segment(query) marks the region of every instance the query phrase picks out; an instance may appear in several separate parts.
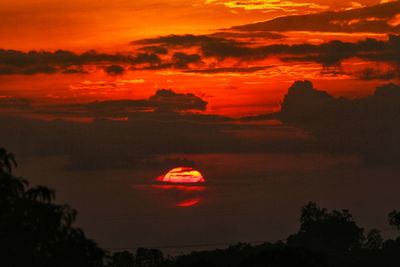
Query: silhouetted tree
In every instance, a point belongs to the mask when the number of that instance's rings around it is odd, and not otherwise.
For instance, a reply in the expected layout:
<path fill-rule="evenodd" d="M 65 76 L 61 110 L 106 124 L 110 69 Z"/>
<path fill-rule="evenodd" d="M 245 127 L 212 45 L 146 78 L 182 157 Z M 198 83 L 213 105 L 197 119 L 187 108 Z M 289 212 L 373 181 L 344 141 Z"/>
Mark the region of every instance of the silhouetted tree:
<path fill-rule="evenodd" d="M 372 229 L 367 235 L 365 240 L 364 247 L 370 250 L 377 250 L 381 248 L 384 240 L 380 234 L 380 233 L 381 232 L 376 229 Z"/>
<path fill-rule="evenodd" d="M 237 266 L 244 267 L 260 267 L 264 266 L 275 267 L 320 267 L 329 266 L 326 261 L 323 255 L 318 254 L 315 252 L 305 249 L 301 248 L 287 247 L 289 246 L 279 247 L 274 246 L 256 253 L 250 255 L 245 259 Z"/>
<path fill-rule="evenodd" d="M 319 208 L 315 203 L 311 202 L 302 208 L 302 212 L 300 220 L 301 224 L 298 233 L 290 236 L 287 240 L 288 245 L 293 246 L 302 247 L 318 251 L 323 251 L 331 253 L 345 252 L 362 247 L 363 235 L 363 229 L 357 226 L 353 219 L 351 214 L 346 210 L 339 211 L 335 210 L 329 212 L 324 208 Z"/>
<path fill-rule="evenodd" d="M 133 254 L 128 251 L 124 251 L 120 252 L 114 252 L 111 258 L 111 263 L 108 265 L 111 267 L 134 267 L 135 265 L 135 259 Z"/>
<path fill-rule="evenodd" d="M 12 172 L 12 168 L 13 166 L 16 167 L 17 165 L 14 155 L 10 153 L 8 153 L 6 149 L 2 148 L 0 148 L 0 172 L 5 172 L 10 173 Z"/>
<path fill-rule="evenodd" d="M 400 212 L 396 210 L 395 210 L 391 212 L 390 212 L 388 216 L 388 220 L 390 225 L 396 227 L 399 231 L 400 229 Z"/>
<path fill-rule="evenodd" d="M 13 156 L 4 149 L 0 149 L 0 266 L 15 267 L 51 267 L 55 266 L 60 267 L 102 267 L 105 256 L 105 252 L 99 248 L 94 241 L 88 239 L 82 230 L 72 226 L 78 212 L 66 205 L 61 205 L 53 203 L 55 196 L 54 191 L 42 186 L 30 188 L 27 181 L 12 174 L 12 167 L 17 165 Z"/>
<path fill-rule="evenodd" d="M 164 260 L 163 254 L 160 250 L 154 249 L 138 248 L 136 252 L 135 259 L 135 266 L 142 267 L 156 267 L 160 265 Z"/>

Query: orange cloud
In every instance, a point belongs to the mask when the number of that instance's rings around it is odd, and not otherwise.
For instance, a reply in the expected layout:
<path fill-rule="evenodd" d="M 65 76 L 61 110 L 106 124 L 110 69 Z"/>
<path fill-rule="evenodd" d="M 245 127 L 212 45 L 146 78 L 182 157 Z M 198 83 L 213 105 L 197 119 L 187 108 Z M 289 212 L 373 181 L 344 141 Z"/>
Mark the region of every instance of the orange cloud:
<path fill-rule="evenodd" d="M 320 11 L 325 10 L 329 8 L 329 6 L 315 3 L 305 2 L 282 1 L 270 0 L 254 0 L 236 1 L 214 0 L 207 0 L 205 4 L 212 4 L 223 5 L 229 8 L 238 8 L 246 10 L 259 10 L 264 12 L 268 12 L 279 11 L 287 13 L 308 13 Z"/>

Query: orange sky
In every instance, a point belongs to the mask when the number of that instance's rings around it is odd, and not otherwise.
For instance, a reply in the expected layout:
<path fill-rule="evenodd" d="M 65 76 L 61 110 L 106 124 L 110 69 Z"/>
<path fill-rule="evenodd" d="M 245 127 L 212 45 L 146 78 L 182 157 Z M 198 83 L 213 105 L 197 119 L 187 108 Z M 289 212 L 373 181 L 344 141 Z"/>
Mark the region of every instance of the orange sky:
<path fill-rule="evenodd" d="M 241 1 L 248 4 L 247 7 L 234 5 L 235 1 L 223 0 L 135 0 L 116 0 L 112 1 L 96 0 L 72 0 L 68 1 L 58 0 L 3 0 L 0 8 L 1 38 L 0 47 L 4 48 L 25 50 L 36 49 L 71 49 L 86 50 L 90 48 L 112 49 L 122 47 L 132 40 L 139 38 L 158 35 L 191 33 L 195 34 L 212 32 L 217 29 L 270 19 L 279 16 L 340 9 L 358 6 L 377 4 L 380 0 L 363 0 L 352 2 L 331 0 L 255 1 Z M 253 2 L 265 2 L 261 7 L 254 7 Z"/>
<path fill-rule="evenodd" d="M 328 11 L 341 11 L 379 4 L 380 0 L 365 0 L 354 2 L 327 0 L 291 0 L 285 1 L 263 0 L 236 1 L 222 0 L 148 0 L 144 1 L 118 0 L 111 1 L 91 0 L 23 0 L 17 1 L 3 0 L 0 9 L 0 48 L 18 50 L 24 52 L 35 50 L 55 51 L 59 49 L 68 50 L 78 54 L 90 50 L 113 54 L 117 53 L 134 54 L 136 49 L 140 49 L 141 45 L 128 45 L 135 40 L 175 34 L 211 34 L 230 27 L 268 20 L 277 17 L 306 14 Z M 284 61 L 273 56 L 260 60 L 220 59 L 201 55 L 201 62 L 188 65 L 189 70 L 173 67 L 144 70 L 131 70 L 129 66 L 122 64 L 126 71 L 118 75 L 108 75 L 104 69 L 108 62 L 99 62 L 84 66 L 85 72 L 74 74 L 63 74 L 59 73 L 26 75 L 22 74 L 0 74 L 0 96 L 32 99 L 36 103 L 72 103 L 112 99 L 140 99 L 147 98 L 160 88 L 169 88 L 179 93 L 194 93 L 208 102 L 207 112 L 232 116 L 253 115 L 277 110 L 284 94 L 293 81 L 307 79 L 312 80 L 316 87 L 337 95 L 354 97 L 368 95 L 376 85 L 385 82 L 381 79 L 362 79 L 354 76 L 355 70 L 362 70 L 371 66 L 378 68 L 388 68 L 385 62 L 372 63 L 363 59 L 347 58 L 341 62 L 342 73 L 323 73 L 320 62 L 302 62 Z M 241 40 L 252 46 L 256 45 L 289 44 L 310 44 L 317 45 L 333 40 L 341 40 L 347 42 L 355 42 L 369 37 L 378 40 L 387 40 L 387 32 L 366 32 L 354 33 L 302 31 L 276 32 L 286 36 L 281 39 L 245 38 Z M 240 68 L 266 67 L 257 71 L 247 72 L 220 72 L 202 73 L 190 72 L 194 69 L 202 70 L 212 68 Z M 200 53 L 197 47 L 180 49 L 176 48 L 169 48 L 168 56 L 180 51 L 187 53 Z M 397 26 L 398 16 L 387 20 Z M 376 17 L 373 13 L 367 20 L 372 21 Z M 348 28 L 352 26 L 353 21 L 346 21 Z"/>

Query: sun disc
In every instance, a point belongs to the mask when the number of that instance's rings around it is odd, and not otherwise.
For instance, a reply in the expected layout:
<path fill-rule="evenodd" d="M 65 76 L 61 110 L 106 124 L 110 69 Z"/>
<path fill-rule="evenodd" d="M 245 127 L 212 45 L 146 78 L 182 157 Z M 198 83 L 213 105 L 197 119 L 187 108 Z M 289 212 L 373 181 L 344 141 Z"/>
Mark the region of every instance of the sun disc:
<path fill-rule="evenodd" d="M 198 171 L 190 167 L 178 167 L 171 170 L 164 175 L 160 176 L 157 180 L 164 182 L 173 183 L 201 183 L 205 182 L 205 180 L 202 174 Z"/>

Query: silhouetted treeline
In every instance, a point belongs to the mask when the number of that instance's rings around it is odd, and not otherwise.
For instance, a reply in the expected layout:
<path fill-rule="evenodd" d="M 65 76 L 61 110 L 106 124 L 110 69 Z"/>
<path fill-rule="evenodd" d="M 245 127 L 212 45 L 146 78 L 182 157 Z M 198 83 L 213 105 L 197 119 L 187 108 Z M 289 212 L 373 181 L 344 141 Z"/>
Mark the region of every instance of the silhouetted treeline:
<path fill-rule="evenodd" d="M 79 266 L 86 267 L 94 267 L 103 266 L 105 255 L 105 251 L 99 248 L 94 241 L 88 239 L 81 229 L 73 227 L 77 212 L 67 205 L 60 205 L 53 202 L 55 197 L 54 191 L 42 186 L 30 187 L 27 181 L 12 174 L 12 169 L 16 164 L 14 157 L 4 149 L 0 149 L 0 266 L 9 267 L 65 267 Z"/>
<path fill-rule="evenodd" d="M 289 236 L 286 241 L 281 241 L 274 243 L 265 243 L 261 245 L 238 244 L 225 249 L 218 249 L 210 251 L 193 252 L 187 255 L 160 260 L 158 251 L 153 249 L 148 258 L 157 258 L 158 260 L 149 261 L 145 263 L 139 260 L 142 253 L 139 249 L 135 255 L 127 251 L 114 253 L 111 266 L 116 267 L 146 266 L 151 267 L 161 266 L 166 267 L 259 267 L 263 266 L 278 267 L 332 267 L 361 266 L 365 267 L 380 266 L 390 267 L 400 266 L 400 238 L 391 239 L 384 241 L 378 230 L 374 229 L 367 232 L 356 223 L 348 210 L 334 210 L 330 212 L 326 209 L 318 207 L 315 203 L 311 202 L 302 208 L 300 220 L 300 227 L 297 233 Z M 388 223 L 400 230 L 400 212 L 394 211 L 388 215 Z"/>
<path fill-rule="evenodd" d="M 13 155 L 0 147 L 0 266 L 9 267 L 113 267 L 257 267 L 261 266 L 280 267 L 313 267 L 380 266 L 391 267 L 400 266 L 400 236 L 394 239 L 384 240 L 377 229 L 366 231 L 356 223 L 348 210 L 329 210 L 318 207 L 316 203 L 310 202 L 302 208 L 301 213 L 299 230 L 283 241 L 259 245 L 239 244 L 224 249 L 196 252 L 176 257 L 164 257 L 163 253 L 156 249 L 138 248 L 135 253 L 128 251 L 110 253 L 98 247 L 95 242 L 87 238 L 82 230 L 73 226 L 77 212 L 67 205 L 61 205 L 54 202 L 55 195 L 53 191 L 44 186 L 30 187 L 27 181 L 12 174 L 12 170 L 16 163 Z M 400 230 L 400 212 L 395 210 L 388 214 L 388 223 L 395 229 Z"/>

